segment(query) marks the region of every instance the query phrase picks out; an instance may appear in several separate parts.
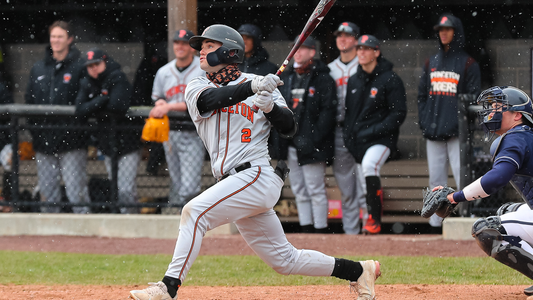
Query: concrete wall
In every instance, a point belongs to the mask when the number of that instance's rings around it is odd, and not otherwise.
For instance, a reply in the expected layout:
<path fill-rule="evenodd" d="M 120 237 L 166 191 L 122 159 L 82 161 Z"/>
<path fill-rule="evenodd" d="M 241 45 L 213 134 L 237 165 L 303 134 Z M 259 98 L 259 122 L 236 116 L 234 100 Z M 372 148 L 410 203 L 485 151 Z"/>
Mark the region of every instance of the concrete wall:
<path fill-rule="evenodd" d="M 437 52 L 438 48 L 436 40 L 396 40 L 384 42 L 382 46 L 382 54 L 394 64 L 394 69 L 404 81 L 407 93 L 408 114 L 400 132 L 399 146 L 404 158 L 426 158 L 425 142 L 418 127 L 417 94 L 417 89 L 422 66 L 426 58 Z M 522 40 L 488 40 L 485 44 L 489 57 L 495 85 L 512 85 L 518 87 L 531 94 L 531 49 L 533 45 L 533 39 L 524 39 Z M 8 63 L 15 82 L 15 101 L 23 104 L 23 94 L 27 84 L 28 73 L 33 63 L 42 58 L 46 44 L 18 44 L 16 45 L 8 45 L 7 50 Z M 114 43 L 98 45 L 104 49 L 123 66 L 123 70 L 132 82 L 137 68 L 142 58 L 143 52 L 142 44 L 121 44 Z M 290 49 L 290 41 L 282 42 L 262 42 L 270 54 L 270 60 L 278 65 L 282 63 Z M 81 51 L 89 49 L 93 44 L 76 44 Z"/>

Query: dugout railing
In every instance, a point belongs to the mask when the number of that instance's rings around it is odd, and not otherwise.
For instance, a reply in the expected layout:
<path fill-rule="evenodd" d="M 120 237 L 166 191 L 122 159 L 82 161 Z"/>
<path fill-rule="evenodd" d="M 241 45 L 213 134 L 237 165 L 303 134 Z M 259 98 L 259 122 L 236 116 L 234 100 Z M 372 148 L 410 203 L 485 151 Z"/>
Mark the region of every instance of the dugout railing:
<path fill-rule="evenodd" d="M 81 206 L 90 206 L 94 212 L 103 212 L 118 213 L 120 207 L 132 207 L 161 208 L 178 207 L 182 205 L 169 202 L 167 192 L 170 185 L 168 172 L 165 168 L 164 163 L 160 163 L 159 174 L 155 175 L 146 173 L 146 157 L 142 158 L 136 177 L 140 199 L 150 197 L 151 201 L 132 203 L 123 203 L 118 200 L 118 161 L 114 145 L 121 137 L 117 132 L 134 131 L 140 136 L 144 122 L 152 107 L 131 107 L 126 115 L 130 119 L 139 121 L 126 125 L 117 125 L 116 116 L 109 114 L 105 116 L 111 122 L 103 127 L 96 123 L 94 118 L 89 118 L 85 124 L 68 127 L 72 130 L 86 132 L 89 139 L 94 140 L 94 134 L 101 130 L 107 130 L 109 134 L 112 154 L 109 155 L 111 163 L 111 175 L 107 172 L 102 155 L 96 147 L 92 147 L 95 153 L 87 162 L 88 183 L 91 202 L 77 204 L 69 202 L 64 191 L 64 184 L 62 184 L 62 194 L 59 202 L 41 202 L 37 196 L 39 191 L 35 158 L 21 160 L 21 149 L 12 150 L 10 177 L 6 181 L 5 168 L 2 190 L 4 195 L 9 194 L 0 205 L 5 206 L 11 206 L 13 211 L 30 212 L 38 212 L 40 207 L 61 207 L 61 212 L 70 212 L 72 207 Z M 51 118 L 66 121 L 70 118 L 75 118 L 75 106 L 10 104 L 12 105 L 0 105 L 0 131 L 9 137 L 11 145 L 19 145 L 23 142 L 32 142 L 30 130 L 51 130 L 66 127 L 51 125 L 32 125 L 27 119 Z M 168 117 L 172 120 L 191 122 L 187 112 L 170 112 Z M 147 144 L 141 144 L 140 149 L 147 157 L 151 154 Z"/>
<path fill-rule="evenodd" d="M 158 174 L 151 174 L 146 171 L 150 154 L 148 145 L 143 145 L 144 154 L 136 175 L 139 203 L 122 203 L 118 201 L 117 172 L 117 160 L 115 155 L 111 155 L 111 178 L 107 180 L 108 174 L 99 154 L 89 158 L 87 168 L 91 198 L 91 204 L 71 204 L 63 194 L 59 202 L 41 202 L 35 195 L 35 189 L 38 185 L 34 159 L 21 159 L 21 153 L 12 156 L 10 180 L 3 180 L 2 191 L 10 190 L 9 201 L 0 203 L 1 206 L 11 206 L 13 211 L 38 212 L 41 206 L 61 207 L 62 212 L 69 212 L 73 206 L 91 206 L 94 212 L 103 212 L 118 213 L 120 207 L 148 208 L 149 213 L 155 213 L 164 208 L 181 207 L 177 204 L 169 203 L 168 196 L 170 181 L 164 162 L 160 164 Z M 385 164 L 382 173 L 384 192 L 384 222 L 427 222 L 418 215 L 422 203 L 422 189 L 428 185 L 427 165 L 424 159 L 414 160 L 403 159 Z M 489 151 L 490 143 L 483 143 L 483 132 L 478 124 L 476 112 L 479 108 L 473 104 L 473 97 L 463 97 L 459 120 L 462 161 L 462 186 L 467 184 L 487 171 L 491 165 Z M 65 119 L 74 117 L 76 109 L 72 106 L 35 105 L 14 104 L 0 106 L 0 132 L 8 133 L 12 145 L 31 141 L 30 130 L 32 126 L 26 119 L 36 117 Z M 460 216 L 484 216 L 492 214 L 502 204 L 509 201 L 520 201 L 509 187 L 486 199 L 470 202 L 459 210 Z M 142 131 L 143 121 L 148 115 L 152 107 L 133 107 L 128 111 L 127 116 L 142 121 L 135 125 L 130 125 L 126 128 L 115 125 L 104 128 L 111 131 L 127 130 Z M 202 192 L 216 182 L 209 167 L 209 161 L 205 159 L 201 187 Z M 280 200 L 294 201 L 294 196 L 290 189 L 290 182 L 287 180 Z M 175 120 L 191 121 L 187 113 L 171 112 L 168 117 Z M 325 180 L 330 191 L 336 189 L 336 183 L 330 169 Z M 89 123 L 74 129 L 96 132 L 103 129 Z M 288 221 L 298 222 L 296 217 L 284 217 Z M 453 186 L 454 182 L 450 172 L 449 185 Z M 337 190 L 335 198 L 341 199 Z M 294 215 L 295 210 L 287 210 Z"/>

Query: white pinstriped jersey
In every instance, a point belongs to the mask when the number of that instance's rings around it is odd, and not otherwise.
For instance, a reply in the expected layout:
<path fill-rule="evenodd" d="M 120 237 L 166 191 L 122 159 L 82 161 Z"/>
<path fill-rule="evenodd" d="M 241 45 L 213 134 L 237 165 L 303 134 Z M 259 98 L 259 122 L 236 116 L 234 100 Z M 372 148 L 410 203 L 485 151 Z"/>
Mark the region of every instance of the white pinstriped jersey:
<path fill-rule="evenodd" d="M 177 103 L 185 101 L 184 96 L 185 89 L 188 83 L 193 79 L 199 76 L 205 76 L 205 71 L 200 69 L 200 62 L 198 57 L 194 56 L 193 61 L 189 67 L 182 72 L 179 72 L 176 66 L 176 58 L 162 67 L 157 72 L 154 81 L 152 92 L 152 99 L 154 102 L 160 99 L 164 99 L 169 103 Z"/>
<path fill-rule="evenodd" d="M 347 85 L 348 79 L 357 72 L 358 62 L 358 57 L 356 56 L 350 63 L 346 64 L 342 63 L 339 57 L 327 65 L 330 70 L 330 76 L 335 80 L 337 88 L 337 97 L 338 101 L 337 110 L 337 114 L 336 118 L 337 122 L 343 122 L 345 117 L 345 101 Z"/>
<path fill-rule="evenodd" d="M 255 95 L 249 97 L 243 101 L 231 106 L 200 114 L 197 107 L 197 101 L 201 93 L 206 89 L 220 87 L 204 77 L 199 77 L 192 80 L 187 86 L 185 96 L 189 113 L 197 129 L 199 135 L 205 145 L 210 156 L 213 175 L 218 178 L 227 173 L 234 168 L 244 163 L 266 158 L 270 161 L 267 143 L 270 132 L 271 124 L 260 109 L 256 114 L 251 109 Z M 253 79 L 256 75 L 249 73 L 242 73 L 238 79 L 229 83 L 228 85 L 240 84 Z M 287 107 L 286 102 L 277 88 L 273 95 L 275 103 L 281 107 Z"/>

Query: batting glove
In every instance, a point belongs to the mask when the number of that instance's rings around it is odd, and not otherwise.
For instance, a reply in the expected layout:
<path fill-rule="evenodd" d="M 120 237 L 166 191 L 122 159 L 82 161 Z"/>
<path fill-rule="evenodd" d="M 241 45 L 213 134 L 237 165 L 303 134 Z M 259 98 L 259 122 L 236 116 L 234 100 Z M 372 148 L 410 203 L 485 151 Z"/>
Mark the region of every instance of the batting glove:
<path fill-rule="evenodd" d="M 251 88 L 254 94 L 259 92 L 259 87 L 260 83 L 263 79 L 265 77 L 261 76 L 256 76 L 252 79 L 251 84 Z"/>
<path fill-rule="evenodd" d="M 253 101 L 254 106 L 255 105 L 265 113 L 268 113 L 272 111 L 274 104 L 273 100 L 272 93 L 268 91 L 260 91 Z"/>
<path fill-rule="evenodd" d="M 277 75 L 272 74 L 268 74 L 260 82 L 258 87 L 259 91 L 263 91 L 274 92 L 278 86 L 283 85 L 283 83 Z"/>

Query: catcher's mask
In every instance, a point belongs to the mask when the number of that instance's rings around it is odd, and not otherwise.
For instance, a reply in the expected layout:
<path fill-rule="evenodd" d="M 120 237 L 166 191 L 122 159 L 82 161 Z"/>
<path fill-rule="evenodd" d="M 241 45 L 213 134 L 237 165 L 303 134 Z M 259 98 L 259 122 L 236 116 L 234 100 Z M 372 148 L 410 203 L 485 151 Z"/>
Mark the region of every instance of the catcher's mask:
<path fill-rule="evenodd" d="M 532 102 L 531 98 L 523 91 L 517 88 L 509 86 L 495 86 L 484 91 L 480 94 L 476 102 L 483 107 L 483 108 L 478 111 L 480 122 L 485 132 L 485 141 L 489 141 L 493 137 L 495 132 L 501 129 L 501 125 L 503 112 L 510 111 L 520 112 L 525 119 L 532 125 L 533 121 L 532 117 L 533 113 Z"/>

